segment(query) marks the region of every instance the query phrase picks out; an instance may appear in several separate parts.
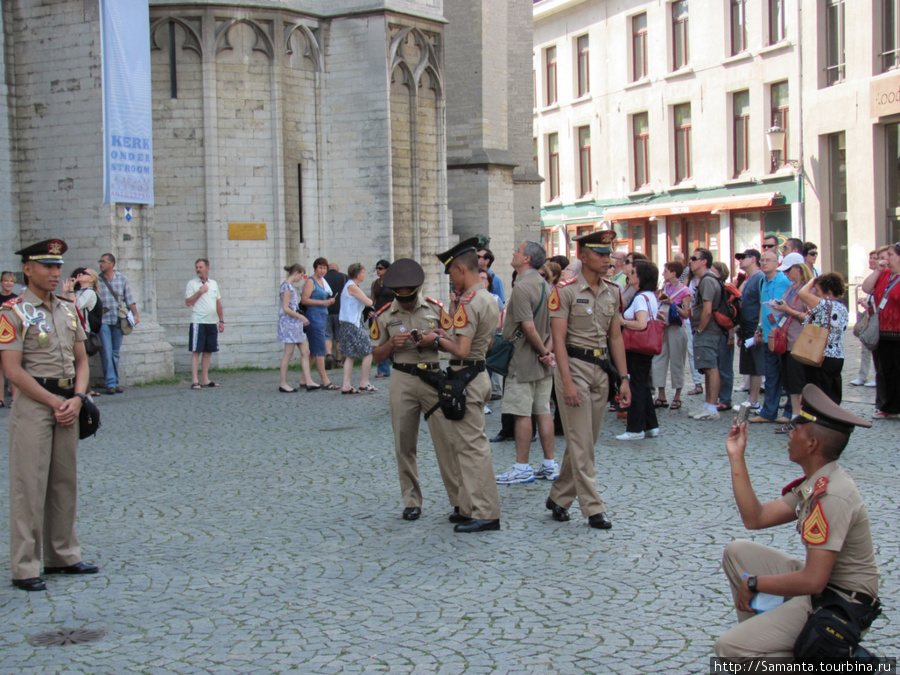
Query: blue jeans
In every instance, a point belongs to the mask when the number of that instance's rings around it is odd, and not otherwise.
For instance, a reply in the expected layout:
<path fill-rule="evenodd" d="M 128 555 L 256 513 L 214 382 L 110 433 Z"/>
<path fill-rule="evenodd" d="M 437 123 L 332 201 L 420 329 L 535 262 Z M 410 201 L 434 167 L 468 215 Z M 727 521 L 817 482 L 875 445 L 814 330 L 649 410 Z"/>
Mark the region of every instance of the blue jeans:
<path fill-rule="evenodd" d="M 120 350 L 123 338 L 123 334 L 118 325 L 112 325 L 103 323 L 100 328 L 99 334 L 101 342 L 101 358 L 104 376 L 104 385 L 108 388 L 118 386 L 119 382 L 118 371 Z"/>
<path fill-rule="evenodd" d="M 391 372 L 391 365 L 393 359 L 389 358 L 377 364 L 377 375 L 390 376 Z"/>
<path fill-rule="evenodd" d="M 721 336 L 718 348 L 718 360 L 721 384 L 719 399 L 719 403 L 731 405 L 734 379 L 734 347 L 727 348 L 728 336 L 727 332 Z"/>
<path fill-rule="evenodd" d="M 765 401 L 760 411 L 760 416 L 769 420 L 775 420 L 778 416 L 779 403 L 782 390 L 782 379 L 781 356 L 769 350 L 767 343 L 763 344 L 765 363 Z M 785 416 L 791 417 L 792 408 L 789 396 L 784 411 Z"/>

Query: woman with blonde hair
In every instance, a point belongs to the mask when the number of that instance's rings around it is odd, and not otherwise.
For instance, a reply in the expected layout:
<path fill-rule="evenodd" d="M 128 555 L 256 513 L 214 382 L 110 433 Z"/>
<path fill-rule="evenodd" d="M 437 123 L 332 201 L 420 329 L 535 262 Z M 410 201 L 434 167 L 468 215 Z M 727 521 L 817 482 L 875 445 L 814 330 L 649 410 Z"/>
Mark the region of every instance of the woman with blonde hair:
<path fill-rule="evenodd" d="M 802 390 L 806 383 L 806 375 L 802 364 L 791 357 L 790 354 L 806 320 L 809 308 L 800 295 L 801 288 L 813 278 L 812 270 L 806 265 L 802 254 L 794 252 L 786 255 L 777 270 L 785 272 L 791 282 L 778 305 L 778 311 L 787 316 L 787 320 L 778 323 L 787 327 L 787 351 L 781 355 L 783 387 L 785 392 L 789 395 L 790 407 L 794 414 L 799 414 Z M 787 417 L 778 419 L 783 425 L 775 430 L 775 433 L 787 434 L 791 427 L 790 421 Z"/>
<path fill-rule="evenodd" d="M 293 393 L 297 391 L 288 385 L 286 380 L 289 363 L 293 354 L 295 346 L 299 346 L 301 355 L 301 365 L 303 372 L 303 384 L 309 392 L 322 387 L 313 382 L 310 375 L 309 358 L 309 349 L 303 327 L 309 324 L 309 320 L 299 312 L 299 301 L 295 285 L 306 279 L 306 270 L 301 264 L 294 264 L 283 268 L 289 274 L 280 287 L 279 318 L 277 332 L 278 340 L 285 344 L 280 366 L 280 380 L 279 391 L 283 393 Z"/>

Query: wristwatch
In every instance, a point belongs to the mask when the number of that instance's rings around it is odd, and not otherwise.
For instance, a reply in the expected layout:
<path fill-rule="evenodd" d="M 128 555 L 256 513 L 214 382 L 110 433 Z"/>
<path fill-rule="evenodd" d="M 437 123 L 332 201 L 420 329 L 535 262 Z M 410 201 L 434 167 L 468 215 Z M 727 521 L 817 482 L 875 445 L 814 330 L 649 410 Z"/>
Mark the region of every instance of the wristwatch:
<path fill-rule="evenodd" d="M 753 593 L 757 593 L 758 592 L 757 588 L 758 584 L 758 578 L 756 575 L 752 575 L 747 578 L 748 589 Z"/>
<path fill-rule="evenodd" d="M 624 374 L 626 375 L 622 375 L 620 379 L 622 380 L 626 380 L 630 381 L 631 379 L 631 375 L 629 374 Z"/>
<path fill-rule="evenodd" d="M 86 395 L 82 393 L 76 393 L 75 396 L 81 399 L 83 403 L 86 403 L 88 399 Z"/>

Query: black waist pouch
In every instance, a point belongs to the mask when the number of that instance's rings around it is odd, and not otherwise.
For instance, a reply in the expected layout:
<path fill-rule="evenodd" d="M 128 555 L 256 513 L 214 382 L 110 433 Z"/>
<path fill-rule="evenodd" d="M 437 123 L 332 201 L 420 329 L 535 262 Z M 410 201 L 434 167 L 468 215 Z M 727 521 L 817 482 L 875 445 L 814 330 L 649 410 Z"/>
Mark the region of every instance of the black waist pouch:
<path fill-rule="evenodd" d="M 867 605 L 850 602 L 827 588 L 824 593 L 812 597 L 814 611 L 809 614 L 807 621 L 797 638 L 793 650 L 795 659 L 801 663 L 809 663 L 825 661 L 850 660 L 857 649 L 862 634 L 881 613 L 880 603 L 876 600 L 874 605 Z"/>

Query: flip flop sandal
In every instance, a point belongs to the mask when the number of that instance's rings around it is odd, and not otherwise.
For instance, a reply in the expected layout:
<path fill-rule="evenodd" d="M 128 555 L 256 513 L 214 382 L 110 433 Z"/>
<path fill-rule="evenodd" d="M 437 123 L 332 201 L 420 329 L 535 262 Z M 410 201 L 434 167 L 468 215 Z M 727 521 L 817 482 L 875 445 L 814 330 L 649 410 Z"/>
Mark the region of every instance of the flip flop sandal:
<path fill-rule="evenodd" d="M 315 391 L 323 389 L 322 385 L 305 385 L 305 388 L 307 392 Z"/>
<path fill-rule="evenodd" d="M 692 390 L 688 392 L 688 395 L 699 395 L 703 394 L 703 390 L 702 386 L 697 386 Z"/>
<path fill-rule="evenodd" d="M 361 392 L 355 388 L 351 388 L 351 389 L 346 391 L 342 390 L 341 389 L 341 394 L 346 395 L 351 395 L 360 394 Z"/>
<path fill-rule="evenodd" d="M 212 388 L 221 387 L 218 383 L 211 381 L 207 384 L 202 386 L 204 386 L 208 388 Z"/>
<path fill-rule="evenodd" d="M 359 387 L 360 391 L 371 392 L 375 392 L 380 391 L 369 383 L 368 385 Z"/>
<path fill-rule="evenodd" d="M 200 384 L 196 382 L 191 384 L 190 389 L 195 390 L 201 390 L 202 388 Z"/>
<path fill-rule="evenodd" d="M 658 398 L 654 400 L 654 408 L 661 408 L 668 407 L 669 404 L 667 400 Z"/>
<path fill-rule="evenodd" d="M 682 401 L 679 399 L 675 399 L 671 404 L 669 407 L 670 410 L 677 410 L 681 408 L 682 406 Z"/>
<path fill-rule="evenodd" d="M 720 413 L 721 412 L 727 411 L 732 409 L 732 407 L 733 406 L 721 403 L 717 405 L 717 409 Z"/>
<path fill-rule="evenodd" d="M 335 391 L 340 389 L 341 388 L 337 385 L 333 383 L 330 383 L 326 385 L 320 385 L 326 390 L 331 391 Z"/>

